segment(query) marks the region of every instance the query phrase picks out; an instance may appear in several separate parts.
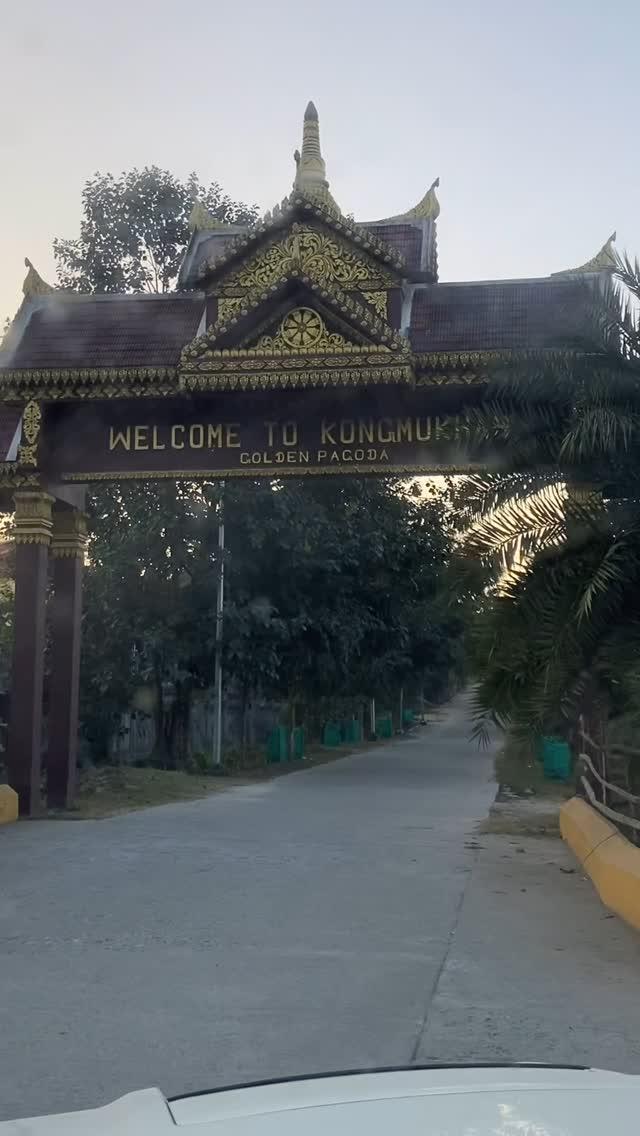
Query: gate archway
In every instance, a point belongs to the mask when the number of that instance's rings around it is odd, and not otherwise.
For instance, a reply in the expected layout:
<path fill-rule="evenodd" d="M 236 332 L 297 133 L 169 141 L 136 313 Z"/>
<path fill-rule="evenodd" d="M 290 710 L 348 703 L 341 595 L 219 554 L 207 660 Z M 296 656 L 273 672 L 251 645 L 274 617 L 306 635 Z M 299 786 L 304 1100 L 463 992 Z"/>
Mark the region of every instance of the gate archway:
<path fill-rule="evenodd" d="M 437 179 L 417 205 L 403 214 L 363 224 L 345 217 L 331 194 L 321 153 L 317 112 L 308 104 L 292 192 L 252 229 L 219 223 L 197 204 L 175 293 L 159 295 L 80 295 L 51 288 L 28 263 L 24 300 L 4 345 L 0 368 L 0 443 L 4 448 L 0 474 L 5 506 L 14 498 L 16 554 L 15 644 L 8 751 L 9 776 L 25 814 L 39 806 L 46 587 L 49 556 L 53 561 L 51 698 L 48 719 L 47 773 L 50 805 L 66 805 L 72 796 L 77 743 L 81 581 L 86 542 L 83 506 L 87 484 L 120 479 L 315 476 L 335 473 L 408 475 L 464 471 L 484 459 L 467 451 L 455 427 L 458 416 L 484 399 L 488 373 L 499 362 L 540 347 L 569 350 L 577 343 L 584 306 L 583 276 L 612 268 L 611 241 L 582 268 L 540 279 L 450 283 L 437 280 Z"/>

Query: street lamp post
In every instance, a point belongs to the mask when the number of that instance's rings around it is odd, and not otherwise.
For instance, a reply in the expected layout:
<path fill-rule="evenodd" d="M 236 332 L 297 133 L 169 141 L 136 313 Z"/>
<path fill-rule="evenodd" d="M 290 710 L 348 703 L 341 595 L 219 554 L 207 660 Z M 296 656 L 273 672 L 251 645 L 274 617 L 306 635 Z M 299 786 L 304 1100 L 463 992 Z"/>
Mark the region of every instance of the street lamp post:
<path fill-rule="evenodd" d="M 216 613 L 215 658 L 215 671 L 214 678 L 215 700 L 214 762 L 218 767 L 222 762 L 222 644 L 224 601 L 224 559 L 225 537 L 224 514 L 224 500 L 225 482 L 221 481 L 220 486 L 221 491 L 219 505 L 218 538 L 219 565 L 217 580 Z"/>

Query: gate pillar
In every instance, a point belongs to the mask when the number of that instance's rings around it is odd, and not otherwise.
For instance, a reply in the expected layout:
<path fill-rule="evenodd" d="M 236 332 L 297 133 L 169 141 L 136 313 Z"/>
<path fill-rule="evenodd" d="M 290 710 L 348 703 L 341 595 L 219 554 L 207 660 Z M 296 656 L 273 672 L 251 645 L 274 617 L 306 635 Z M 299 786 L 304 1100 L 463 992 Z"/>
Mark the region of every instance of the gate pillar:
<path fill-rule="evenodd" d="M 86 518 L 80 510 L 67 508 L 54 510 L 51 549 L 53 565 L 53 593 L 51 603 L 51 672 L 49 692 L 47 772 L 48 803 L 50 807 L 65 808 L 73 802 L 77 760 L 82 601 L 82 581 L 86 544 Z"/>
<path fill-rule="evenodd" d="M 22 491 L 15 494 L 15 566 L 14 643 L 8 746 L 8 766 L 9 784 L 18 793 L 20 814 L 30 816 L 37 815 L 41 810 L 41 760 L 46 603 L 49 547 L 52 529 L 52 497 L 43 491 Z"/>

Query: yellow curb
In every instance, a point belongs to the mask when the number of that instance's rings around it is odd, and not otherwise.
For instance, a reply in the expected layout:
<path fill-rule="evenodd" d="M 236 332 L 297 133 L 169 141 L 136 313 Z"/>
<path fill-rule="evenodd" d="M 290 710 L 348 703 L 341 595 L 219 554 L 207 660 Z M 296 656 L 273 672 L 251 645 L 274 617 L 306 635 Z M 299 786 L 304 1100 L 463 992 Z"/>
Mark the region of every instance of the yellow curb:
<path fill-rule="evenodd" d="M 583 864 L 589 855 L 604 841 L 617 834 L 618 830 L 608 821 L 582 799 L 573 797 L 560 808 L 560 830 L 563 838 L 569 845 L 576 856 Z"/>
<path fill-rule="evenodd" d="M 640 849 L 631 844 L 618 830 L 582 799 L 572 798 L 560 809 L 560 827 L 562 836 L 574 853 L 591 879 L 603 903 L 636 929 L 640 930 Z"/>
<path fill-rule="evenodd" d="M 18 797 L 15 791 L 7 785 L 0 783 L 0 825 L 12 822 L 18 820 Z"/>

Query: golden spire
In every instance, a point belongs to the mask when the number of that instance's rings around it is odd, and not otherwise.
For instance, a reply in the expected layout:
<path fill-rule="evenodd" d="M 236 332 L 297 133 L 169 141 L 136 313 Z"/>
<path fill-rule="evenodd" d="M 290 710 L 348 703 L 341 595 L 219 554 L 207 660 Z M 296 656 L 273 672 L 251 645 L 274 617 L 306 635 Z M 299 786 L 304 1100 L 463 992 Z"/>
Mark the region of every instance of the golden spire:
<path fill-rule="evenodd" d="M 201 201 L 196 201 L 193 207 L 189 219 L 188 224 L 190 231 L 201 230 L 212 230 L 226 227 L 226 223 L 218 220 L 209 212 Z"/>
<path fill-rule="evenodd" d="M 613 245 L 616 239 L 616 232 L 614 231 L 596 255 L 584 264 L 575 268 L 553 273 L 550 275 L 557 276 L 571 275 L 604 271 L 614 271 L 618 266 L 618 260 Z"/>
<path fill-rule="evenodd" d="M 338 215 L 340 211 L 329 190 L 329 184 L 326 178 L 326 167 L 321 153 L 318 115 L 315 105 L 310 101 L 307 106 L 304 116 L 303 129 L 302 151 L 295 150 L 296 173 L 293 185 L 293 189 L 317 201 Z"/>
<path fill-rule="evenodd" d="M 29 259 L 25 258 L 25 265 L 28 270 L 27 274 L 23 283 L 22 289 L 25 299 L 29 299 L 36 296 L 47 295 L 57 291 L 54 287 L 43 280 Z"/>

